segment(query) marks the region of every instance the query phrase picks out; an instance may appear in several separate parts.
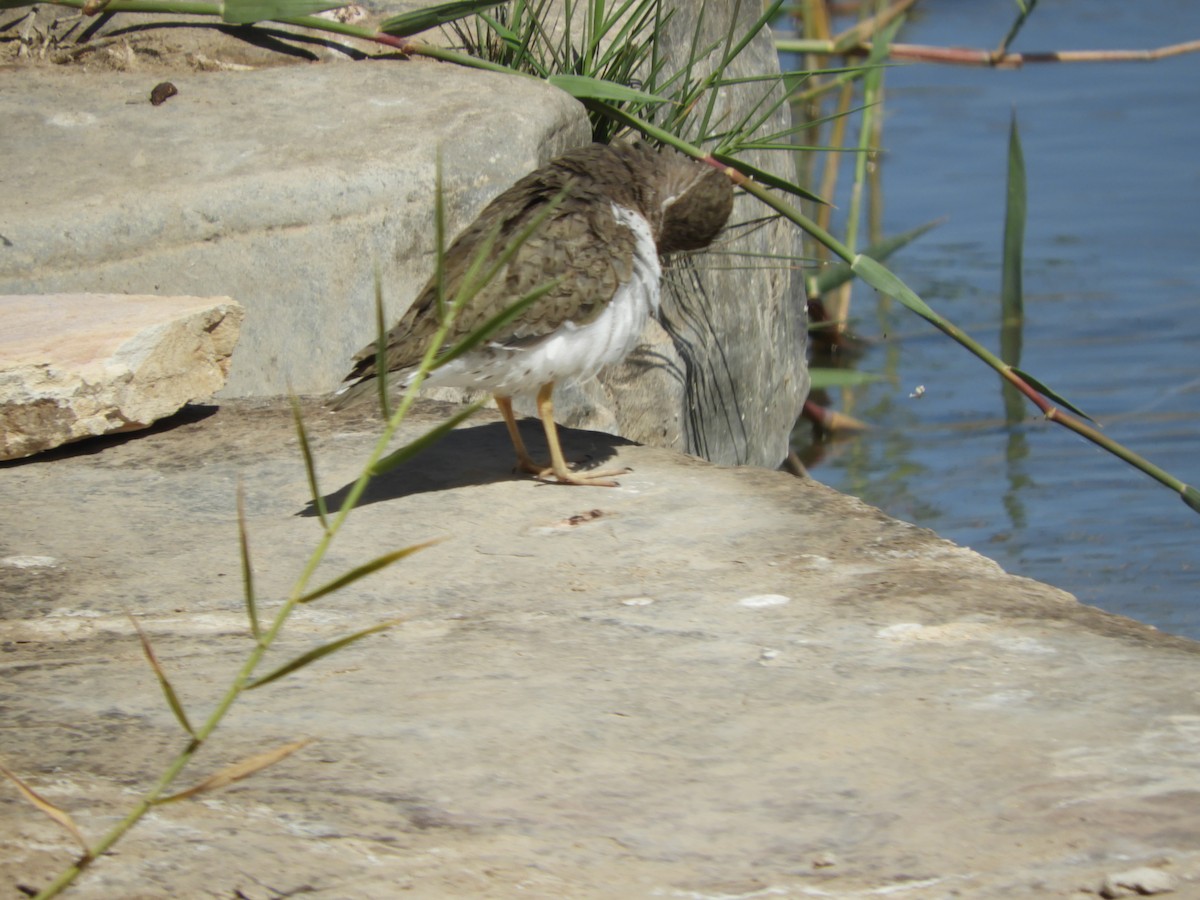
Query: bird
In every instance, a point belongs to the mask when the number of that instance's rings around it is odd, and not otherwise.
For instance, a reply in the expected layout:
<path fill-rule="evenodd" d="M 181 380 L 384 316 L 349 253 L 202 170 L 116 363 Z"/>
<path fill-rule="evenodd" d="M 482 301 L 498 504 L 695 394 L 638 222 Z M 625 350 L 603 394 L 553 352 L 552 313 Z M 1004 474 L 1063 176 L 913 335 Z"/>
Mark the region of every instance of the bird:
<path fill-rule="evenodd" d="M 733 206 L 733 184 L 722 170 L 669 149 L 657 149 L 639 141 L 587 145 L 553 159 L 496 197 L 450 245 L 444 256 L 442 298 L 439 303 L 436 273 L 384 339 L 383 362 L 407 386 L 443 321 L 443 308 L 472 274 L 472 263 L 481 255 L 493 264 L 518 233 L 537 225 L 501 271 L 463 305 L 443 346 L 447 348 L 538 288 L 546 291 L 474 348 L 433 369 L 423 384 L 487 390 L 493 394 L 517 454 L 517 467 L 541 480 L 564 484 L 613 487 L 621 471 L 576 471 L 566 464 L 554 421 L 553 392 L 556 382 L 581 382 L 631 353 L 649 317 L 659 312 L 663 255 L 706 248 L 724 227 Z M 549 448 L 550 464 L 539 464 L 530 456 L 517 426 L 511 398 L 533 394 Z M 374 341 L 356 354 L 334 405 L 343 406 L 374 389 L 380 350 Z"/>

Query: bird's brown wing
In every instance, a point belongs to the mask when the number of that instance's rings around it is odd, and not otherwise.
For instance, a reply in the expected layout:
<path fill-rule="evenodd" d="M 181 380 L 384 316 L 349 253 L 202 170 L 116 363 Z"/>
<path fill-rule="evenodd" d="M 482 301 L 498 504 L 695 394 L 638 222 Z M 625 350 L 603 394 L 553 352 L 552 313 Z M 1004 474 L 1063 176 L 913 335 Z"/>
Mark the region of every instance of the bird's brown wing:
<path fill-rule="evenodd" d="M 592 193 L 582 179 L 571 180 L 564 198 L 546 221 L 522 244 L 508 266 L 464 305 L 447 340 L 447 347 L 486 323 L 497 313 L 537 289 L 560 279 L 558 284 L 488 339 L 497 343 L 513 340 L 525 341 L 549 334 L 568 320 L 582 326 L 597 317 L 620 285 L 631 277 L 635 238 L 630 230 L 616 221 L 608 199 Z M 466 272 L 498 222 L 503 224 L 487 255 L 491 264 L 560 191 L 572 174 L 564 173 L 557 183 L 543 173 L 533 194 L 524 180 L 500 196 L 448 249 L 445 262 L 447 302 L 454 298 L 464 281 Z M 388 333 L 386 358 L 389 371 L 407 370 L 418 365 L 440 324 L 435 285 L 432 278 L 407 313 Z M 355 367 L 346 380 L 353 381 L 375 375 L 376 347 L 374 342 L 355 355 Z"/>

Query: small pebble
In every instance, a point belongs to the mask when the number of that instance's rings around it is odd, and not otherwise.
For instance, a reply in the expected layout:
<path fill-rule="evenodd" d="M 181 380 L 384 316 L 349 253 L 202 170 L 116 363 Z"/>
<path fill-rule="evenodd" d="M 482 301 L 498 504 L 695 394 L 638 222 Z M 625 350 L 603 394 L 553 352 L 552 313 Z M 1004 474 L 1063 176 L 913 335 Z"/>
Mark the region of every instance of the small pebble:
<path fill-rule="evenodd" d="M 636 597 L 634 598 L 627 599 L 620 601 L 622 605 L 631 606 L 648 606 L 655 602 L 652 598 L 646 597 Z"/>
<path fill-rule="evenodd" d="M 150 101 L 154 106 L 158 106 L 164 103 L 169 98 L 178 94 L 178 89 L 170 82 L 161 82 L 152 89 L 150 96 Z"/>

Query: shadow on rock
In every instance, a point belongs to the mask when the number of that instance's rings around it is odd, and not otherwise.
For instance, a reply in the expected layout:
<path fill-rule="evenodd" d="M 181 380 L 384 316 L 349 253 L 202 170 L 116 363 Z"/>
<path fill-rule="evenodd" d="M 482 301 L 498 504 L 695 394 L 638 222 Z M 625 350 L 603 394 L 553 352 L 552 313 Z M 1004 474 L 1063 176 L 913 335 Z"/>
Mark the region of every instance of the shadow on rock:
<path fill-rule="evenodd" d="M 509 480 L 528 480 L 532 488 L 552 486 L 514 470 L 515 454 L 504 424 L 498 422 L 457 429 L 422 453 L 394 469 L 372 479 L 359 501 L 358 507 L 427 492 L 482 485 Z M 616 455 L 616 448 L 634 443 L 606 433 L 566 429 L 560 426 L 558 430 L 567 460 L 583 470 L 599 466 Z M 544 435 L 536 420 L 521 422 L 521 432 L 531 454 L 539 461 L 546 458 Z M 331 512 L 339 509 L 355 482 L 350 482 L 337 490 L 324 496 L 326 507 Z M 296 515 L 307 517 L 317 516 L 316 505 L 311 502 Z"/>
<path fill-rule="evenodd" d="M 174 414 L 162 418 L 143 428 L 133 428 L 129 430 L 86 437 L 24 457 L 8 460 L 0 460 L 0 469 L 13 468 L 22 466 L 96 455 L 106 450 L 140 440 L 145 441 L 151 437 L 168 433 L 185 426 L 195 425 L 215 415 L 219 409 L 215 404 L 188 404 Z"/>

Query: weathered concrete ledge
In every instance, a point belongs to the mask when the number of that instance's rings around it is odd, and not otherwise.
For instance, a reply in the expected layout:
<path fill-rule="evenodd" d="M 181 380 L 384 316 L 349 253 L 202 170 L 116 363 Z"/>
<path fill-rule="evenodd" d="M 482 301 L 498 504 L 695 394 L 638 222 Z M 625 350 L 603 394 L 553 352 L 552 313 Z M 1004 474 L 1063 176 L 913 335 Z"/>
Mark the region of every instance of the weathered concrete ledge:
<path fill-rule="evenodd" d="M 448 540 L 298 612 L 268 666 L 361 627 L 402 615 L 403 623 L 244 698 L 181 784 L 257 751 L 308 735 L 316 742 L 282 763 L 222 792 L 157 810 L 85 878 L 74 897 L 418 897 L 1083 897 L 1115 874 L 1146 865 L 1174 879 L 1181 897 L 1200 889 L 1200 698 L 1195 689 L 1199 645 L 1081 605 L 1059 590 L 1005 574 L 990 561 L 818 485 L 764 470 L 725 469 L 592 433 L 568 432 L 567 453 L 633 467 L 618 490 L 563 488 L 512 477 L 504 427 L 483 418 L 376 484 L 316 575 L 318 583 L 389 549 L 443 535 Z M 235 489 L 242 480 L 263 615 L 286 590 L 320 536 L 286 406 L 227 406 L 210 416 L 0 467 L 6 523 L 0 571 L 1 759 L 94 835 L 115 823 L 183 742 L 124 613 L 136 613 L 195 722 L 204 717 L 249 649 L 236 544 Z M 54 825 L 0 787 L 0 885 L 41 885 L 77 851 Z M 339 495 L 373 445 L 375 424 L 313 409 L 308 417 L 323 490 Z M 413 435 L 445 413 L 434 405 L 410 422 Z"/>

